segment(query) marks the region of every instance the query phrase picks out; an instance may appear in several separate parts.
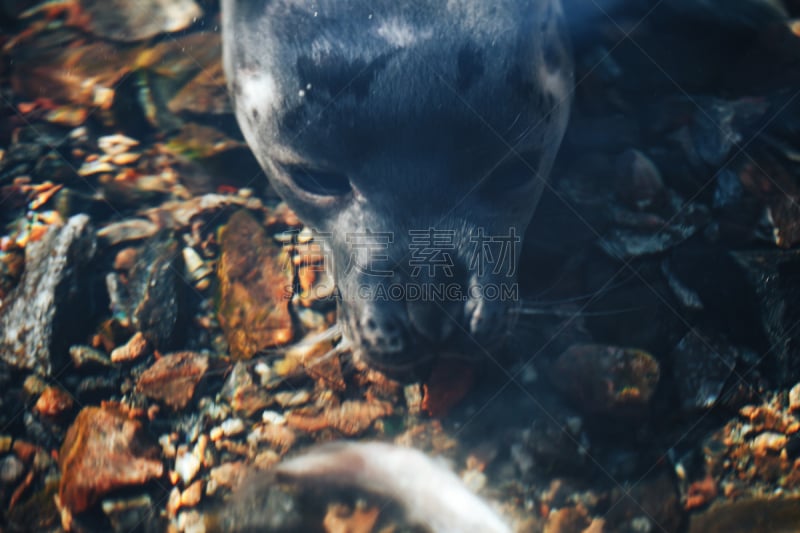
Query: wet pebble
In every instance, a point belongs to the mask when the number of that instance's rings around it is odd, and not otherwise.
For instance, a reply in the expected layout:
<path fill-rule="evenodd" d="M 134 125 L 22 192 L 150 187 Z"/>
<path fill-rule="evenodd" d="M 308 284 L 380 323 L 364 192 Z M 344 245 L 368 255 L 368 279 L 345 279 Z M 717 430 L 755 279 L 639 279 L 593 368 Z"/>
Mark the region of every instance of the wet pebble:
<path fill-rule="evenodd" d="M 97 237 L 105 244 L 109 246 L 114 246 L 124 242 L 136 241 L 150 238 L 156 235 L 159 230 L 159 226 L 146 219 L 135 218 L 113 223 L 101 228 L 97 233 Z"/>
<path fill-rule="evenodd" d="M 268 423 L 266 424 L 257 424 L 247 436 L 247 443 L 255 447 L 260 443 L 267 443 L 274 449 L 282 454 L 288 452 L 294 445 L 297 439 L 297 435 L 295 431 L 285 425 Z"/>
<path fill-rule="evenodd" d="M 255 384 L 246 366 L 241 363 L 237 363 L 233 368 L 221 391 L 222 396 L 226 399 L 233 410 L 238 414 L 246 418 L 250 417 L 274 403 L 274 401 L 263 388 Z"/>
<path fill-rule="evenodd" d="M 59 467 L 61 471 L 61 479 L 59 487 L 59 500 L 61 508 L 72 514 L 80 513 L 89 509 L 105 494 L 115 490 L 139 486 L 152 479 L 160 478 L 164 472 L 164 466 L 159 458 L 159 448 L 150 443 L 141 421 L 131 417 L 129 412 L 117 405 L 107 404 L 101 407 L 86 407 L 78 415 L 68 431 L 59 453 Z"/>
<path fill-rule="evenodd" d="M 117 364 L 131 362 L 141 358 L 149 352 L 149 344 L 143 333 L 137 332 L 123 345 L 116 348 L 111 352 L 110 358 L 111 362 Z"/>
<path fill-rule="evenodd" d="M 198 479 L 189 485 L 180 495 L 180 503 L 181 507 L 195 507 L 200 501 L 203 494 L 204 484 L 203 480 Z"/>
<path fill-rule="evenodd" d="M 199 472 L 202 465 L 202 458 L 198 456 L 197 450 L 193 451 L 189 451 L 185 446 L 178 449 L 174 469 L 185 487 L 192 482 Z"/>
<path fill-rule="evenodd" d="M 94 255 L 96 247 L 89 217 L 85 215 L 78 215 L 69 219 L 63 227 L 50 229 L 40 241 L 31 243 L 27 246 L 25 271 L 19 285 L 10 293 L 6 303 L 0 305 L 0 358 L 14 367 L 34 369 L 46 376 L 65 363 L 68 347 L 86 329 L 85 308 L 89 302 L 84 274 Z"/>
<path fill-rule="evenodd" d="M 163 356 L 150 367 L 142 373 L 137 382 L 136 389 L 149 398 L 162 402 L 173 409 L 178 410 L 185 408 L 194 397 L 196 388 L 207 372 L 209 367 L 209 360 L 208 356 L 186 351 Z"/>
<path fill-rule="evenodd" d="M 108 356 L 104 353 L 91 347 L 83 345 L 74 345 L 70 347 L 69 352 L 74 366 L 78 369 L 95 367 L 96 368 L 106 368 L 111 367 L 111 361 Z"/>
<path fill-rule="evenodd" d="M 0 434 L 0 454 L 9 452 L 12 448 L 13 438 L 9 435 L 4 434 Z"/>
<path fill-rule="evenodd" d="M 177 241 L 168 232 L 146 241 L 142 252 L 137 256 L 137 260 L 130 272 L 127 290 L 129 296 L 128 311 L 132 324 L 156 349 L 163 350 L 172 344 L 181 314 L 182 303 L 179 274 L 182 270 L 181 259 Z"/>
<path fill-rule="evenodd" d="M 285 408 L 292 407 L 296 407 L 308 403 L 311 399 L 311 393 L 307 390 L 299 390 L 297 391 L 293 391 L 281 392 L 273 394 L 273 398 L 280 406 Z"/>
<path fill-rule="evenodd" d="M 792 412 L 796 412 L 800 411 L 800 382 L 791 388 L 789 394 L 788 401 L 789 399 L 789 407 Z"/>
<path fill-rule="evenodd" d="M 307 414 L 295 411 L 286 415 L 288 425 L 301 431 L 314 432 L 328 428 L 332 428 L 347 436 L 356 436 L 370 428 L 375 421 L 392 413 L 394 409 L 391 404 L 382 402 L 371 402 L 345 401 L 340 406 L 330 408 L 319 414 Z"/>
<path fill-rule="evenodd" d="M 642 211 L 651 208 L 664 193 L 664 184 L 660 173 L 655 163 L 639 150 L 629 149 L 619 156 L 617 162 L 616 195 L 630 208 Z"/>
<path fill-rule="evenodd" d="M 587 344 L 579 344 L 571 347 L 557 358 L 551 370 L 551 378 L 555 386 L 564 393 L 585 413 L 600 413 L 616 416 L 640 415 L 644 413 L 659 381 L 660 369 L 658 362 L 649 354 L 640 350 L 610 346 Z"/>
<path fill-rule="evenodd" d="M 764 456 L 770 454 L 779 454 L 785 447 L 787 442 L 787 438 L 784 434 L 766 432 L 759 435 L 753 439 L 752 444 L 753 450 L 756 455 Z"/>
<path fill-rule="evenodd" d="M 142 494 L 131 498 L 106 499 L 102 501 L 101 507 L 103 512 L 108 519 L 114 532 L 131 531 L 139 529 L 151 529 L 157 527 L 157 511 L 151 496 L 146 494 Z"/>
<path fill-rule="evenodd" d="M 740 356 L 738 349 L 723 339 L 714 339 L 694 329 L 685 335 L 678 343 L 670 356 L 677 381 L 676 386 L 678 390 L 683 408 L 688 410 L 712 408 L 720 398 L 724 387 L 734 370 L 737 360 Z"/>
<path fill-rule="evenodd" d="M 73 397 L 67 391 L 55 386 L 48 386 L 42 393 L 37 400 L 34 409 L 40 416 L 56 421 L 63 418 L 71 412 L 74 405 Z"/>
<path fill-rule="evenodd" d="M 87 29 L 94 34 L 108 39 L 126 41 L 138 41 L 154 37 L 161 33 L 177 32 L 186 28 L 199 18 L 203 12 L 199 5 L 192 0 L 143 0 L 133 3 L 122 0 L 80 0 L 79 4 L 87 21 Z"/>
<path fill-rule="evenodd" d="M 222 249 L 218 269 L 220 288 L 218 315 L 219 321 L 229 343 L 231 355 L 236 359 L 250 359 L 257 351 L 288 343 L 294 335 L 287 294 L 293 285 L 292 271 L 288 268 L 286 259 L 281 257 L 284 250 L 270 239 L 261 225 L 246 211 L 238 211 L 231 218 L 221 233 L 220 241 Z"/>
<path fill-rule="evenodd" d="M 243 421 L 238 418 L 235 418 L 224 421 L 221 425 L 211 429 L 209 435 L 212 441 L 218 440 L 224 436 L 229 438 L 243 434 L 246 428 Z"/>
<path fill-rule="evenodd" d="M 185 511 L 180 513 L 178 517 L 178 530 L 184 533 L 206 533 L 206 528 L 203 515 L 197 511 L 191 510 L 193 511 Z"/>
<path fill-rule="evenodd" d="M 4 485 L 9 486 L 17 482 L 21 478 L 25 471 L 25 466 L 15 455 L 10 454 L 0 459 L 0 482 Z"/>

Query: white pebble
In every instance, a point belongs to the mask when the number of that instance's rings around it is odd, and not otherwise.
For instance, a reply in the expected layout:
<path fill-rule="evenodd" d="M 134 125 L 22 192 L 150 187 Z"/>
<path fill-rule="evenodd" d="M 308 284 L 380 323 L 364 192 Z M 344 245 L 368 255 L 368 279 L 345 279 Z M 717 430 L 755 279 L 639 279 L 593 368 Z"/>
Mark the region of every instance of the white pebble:
<path fill-rule="evenodd" d="M 223 422 L 220 426 L 223 432 L 226 437 L 230 437 L 238 435 L 245 431 L 245 424 L 241 419 L 237 418 L 233 418 Z"/>
<path fill-rule="evenodd" d="M 265 410 L 262 414 L 262 421 L 272 424 L 277 425 L 286 425 L 286 418 L 281 414 L 275 411 Z"/>
<path fill-rule="evenodd" d="M 200 470 L 201 464 L 201 460 L 194 454 L 185 449 L 178 450 L 178 452 L 175 464 L 175 470 L 183 481 L 184 485 L 188 485 L 193 480 Z"/>

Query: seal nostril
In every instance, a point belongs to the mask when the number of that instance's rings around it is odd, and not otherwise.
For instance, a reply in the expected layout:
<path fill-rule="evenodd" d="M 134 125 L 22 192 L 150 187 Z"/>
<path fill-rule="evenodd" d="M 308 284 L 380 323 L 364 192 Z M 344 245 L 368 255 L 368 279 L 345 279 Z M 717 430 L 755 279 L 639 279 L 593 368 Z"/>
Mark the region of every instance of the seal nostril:
<path fill-rule="evenodd" d="M 380 312 L 374 313 L 370 312 L 361 317 L 362 336 L 365 348 L 369 351 L 376 352 L 372 355 L 377 355 L 381 353 L 385 355 L 391 354 L 395 354 L 404 350 L 405 346 L 404 330 L 401 323 L 398 322 L 399 318 L 390 314 L 384 314 Z"/>

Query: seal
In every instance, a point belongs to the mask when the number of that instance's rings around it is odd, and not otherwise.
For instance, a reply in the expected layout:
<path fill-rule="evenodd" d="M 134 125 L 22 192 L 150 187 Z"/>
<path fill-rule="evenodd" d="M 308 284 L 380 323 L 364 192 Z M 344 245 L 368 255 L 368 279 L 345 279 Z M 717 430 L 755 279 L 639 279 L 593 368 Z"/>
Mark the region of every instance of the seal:
<path fill-rule="evenodd" d="M 354 353 L 379 369 L 397 374 L 424 367 L 438 356 L 478 357 L 501 345 L 513 322 L 516 247 L 529 223 L 566 128 L 574 73 L 559 0 L 436 1 L 432 0 L 275 0 L 269 1 L 223 0 L 223 59 L 239 126 L 274 188 L 324 243 L 339 292 L 339 322 Z"/>

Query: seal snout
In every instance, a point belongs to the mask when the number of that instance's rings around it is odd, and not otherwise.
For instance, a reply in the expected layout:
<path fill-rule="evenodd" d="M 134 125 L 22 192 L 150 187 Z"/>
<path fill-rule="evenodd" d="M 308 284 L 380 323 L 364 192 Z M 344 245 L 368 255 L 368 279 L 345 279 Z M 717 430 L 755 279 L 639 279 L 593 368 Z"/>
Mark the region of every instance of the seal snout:
<path fill-rule="evenodd" d="M 391 373 L 404 373 L 408 371 L 423 371 L 426 366 L 440 356 L 454 356 L 465 359 L 476 359 L 482 357 L 502 344 L 510 328 L 512 314 L 508 301 L 494 301 L 478 295 L 463 299 L 417 299 L 396 301 L 362 300 L 343 302 L 343 313 L 351 317 L 349 332 L 361 357 L 376 368 Z"/>

